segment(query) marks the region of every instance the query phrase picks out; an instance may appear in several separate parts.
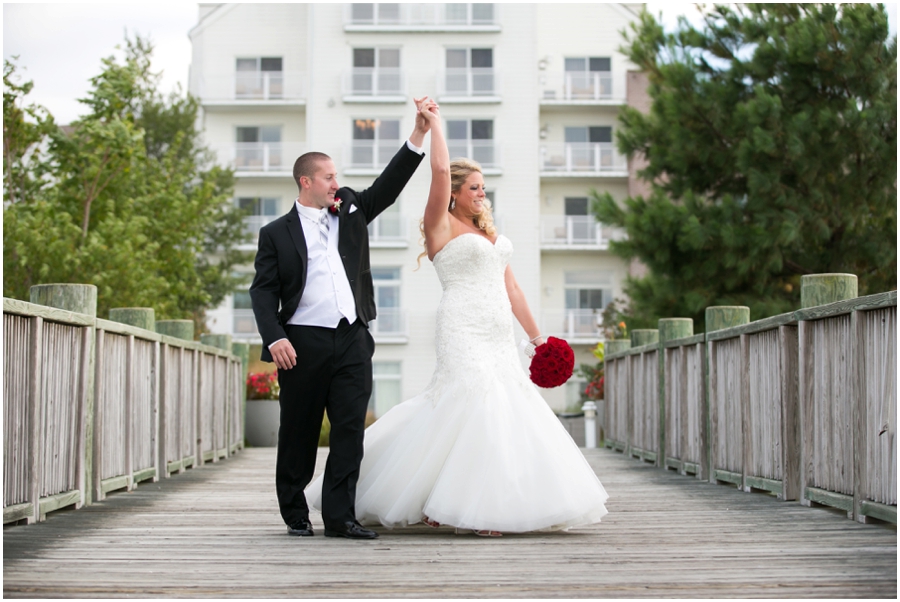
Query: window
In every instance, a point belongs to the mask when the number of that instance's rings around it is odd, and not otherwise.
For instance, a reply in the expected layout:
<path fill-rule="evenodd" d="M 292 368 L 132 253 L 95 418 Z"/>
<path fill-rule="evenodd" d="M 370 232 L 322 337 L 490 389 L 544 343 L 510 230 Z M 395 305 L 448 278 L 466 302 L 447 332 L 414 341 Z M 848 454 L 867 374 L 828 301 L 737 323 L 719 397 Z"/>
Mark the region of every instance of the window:
<path fill-rule="evenodd" d="M 612 95 L 611 61 L 610 57 L 578 57 L 576 58 L 565 58 L 565 94 L 567 99 L 594 99 L 607 98 Z"/>
<path fill-rule="evenodd" d="M 236 58 L 235 96 L 240 99 L 277 99 L 283 97 L 283 70 L 281 57 L 256 57 L 252 58 Z"/>
<path fill-rule="evenodd" d="M 400 302 L 400 267 L 373 267 L 371 271 L 373 281 L 377 315 L 373 330 L 375 334 L 386 335 L 400 335 L 405 334 L 403 319 Z"/>
<path fill-rule="evenodd" d="M 494 190 L 489 190 L 485 189 L 485 195 L 486 199 L 490 202 L 491 206 L 492 213 L 496 220 L 497 215 L 496 194 Z"/>
<path fill-rule="evenodd" d="M 494 4 L 490 3 L 477 3 L 472 5 L 472 24 L 479 25 L 490 24 L 494 24 Z"/>
<path fill-rule="evenodd" d="M 279 198 L 241 197 L 236 199 L 235 204 L 239 209 L 250 212 L 245 218 L 245 230 L 254 235 L 258 234 L 259 229 L 273 220 L 278 214 Z"/>
<path fill-rule="evenodd" d="M 495 94 L 495 77 L 493 67 L 493 51 L 489 48 L 447 48 L 445 63 L 446 69 L 445 88 L 447 95 L 462 96 L 491 96 Z"/>
<path fill-rule="evenodd" d="M 565 203 L 565 216 L 588 216 L 588 197 L 566 197 L 564 201 Z"/>
<path fill-rule="evenodd" d="M 353 130 L 353 138 L 351 158 L 351 167 L 364 168 L 380 168 L 387 164 L 396 152 L 400 144 L 400 121 L 396 119 L 355 119 L 352 124 Z"/>
<path fill-rule="evenodd" d="M 400 362 L 390 362 L 374 361 L 373 366 L 373 385 L 368 407 L 368 411 L 372 411 L 377 419 L 382 416 L 390 409 L 401 402 L 401 367 Z"/>
<path fill-rule="evenodd" d="M 351 19 L 354 24 L 396 24 L 400 23 L 400 4 L 396 3 L 373 4 L 371 3 L 355 3 L 351 5 Z"/>
<path fill-rule="evenodd" d="M 232 296 L 233 318 L 233 334 L 239 334 L 254 335 L 258 332 L 257 327 L 253 313 L 249 291 L 242 290 L 240 291 L 235 291 Z"/>
<path fill-rule="evenodd" d="M 612 128 L 608 126 L 590 126 L 588 127 L 565 127 L 565 141 L 568 143 L 612 143 Z"/>
<path fill-rule="evenodd" d="M 565 283 L 565 304 L 566 310 L 586 310 L 593 313 L 602 311 L 612 300 L 612 292 L 611 279 L 608 274 L 598 271 L 580 271 L 576 272 L 566 272 L 564 277 Z"/>
<path fill-rule="evenodd" d="M 353 52 L 352 93 L 356 95 L 372 95 L 401 94 L 400 50 L 396 48 L 355 48 Z"/>
<path fill-rule="evenodd" d="M 484 167 L 495 167 L 497 162 L 495 155 L 494 143 L 493 120 L 447 120 L 447 139 L 448 147 L 451 158 L 466 157 L 478 162 Z"/>
<path fill-rule="evenodd" d="M 281 126 L 242 126 L 236 128 L 236 141 L 235 168 L 240 171 L 267 171 L 271 169 L 278 169 L 282 168 Z"/>
<path fill-rule="evenodd" d="M 571 171 L 599 171 L 614 167 L 614 149 L 612 143 L 612 126 L 588 126 L 586 127 L 565 127 L 566 156 L 567 168 Z"/>
<path fill-rule="evenodd" d="M 385 242 L 395 243 L 400 242 L 406 242 L 404 223 L 404 218 L 400 211 L 399 203 L 395 202 L 385 210 L 374 220 L 368 224 L 369 239 L 371 244 L 375 244 Z"/>

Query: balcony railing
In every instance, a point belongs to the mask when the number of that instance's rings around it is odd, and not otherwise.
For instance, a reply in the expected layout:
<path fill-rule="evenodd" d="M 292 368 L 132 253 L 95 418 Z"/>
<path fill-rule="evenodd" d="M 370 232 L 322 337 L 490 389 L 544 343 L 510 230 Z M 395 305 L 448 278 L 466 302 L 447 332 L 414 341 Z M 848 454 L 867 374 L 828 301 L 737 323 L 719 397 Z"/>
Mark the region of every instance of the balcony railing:
<path fill-rule="evenodd" d="M 475 4 L 458 3 L 454 4 L 396 3 L 354 3 L 346 5 L 344 22 L 346 27 L 360 26 L 394 28 L 452 28 L 471 27 L 476 28 L 496 25 L 496 5 L 487 3 Z"/>
<path fill-rule="evenodd" d="M 376 319 L 369 323 L 370 332 L 377 341 L 379 337 L 383 338 L 404 337 L 408 335 L 407 318 L 407 313 L 405 309 L 399 308 L 378 308 Z"/>
<path fill-rule="evenodd" d="M 549 72 L 541 74 L 541 80 L 542 100 L 553 101 L 592 101 L 609 100 L 613 98 L 612 72 Z"/>
<path fill-rule="evenodd" d="M 592 216 L 570 216 L 561 215 L 557 216 L 541 216 L 541 244 L 547 246 L 589 246 L 601 249 L 607 249 L 609 245 L 610 234 L 603 225 Z"/>
<path fill-rule="evenodd" d="M 370 169 L 379 170 L 384 168 L 390 160 L 397 152 L 401 145 L 401 140 L 354 140 L 345 154 L 348 158 L 345 162 L 345 166 L 351 169 Z"/>
<path fill-rule="evenodd" d="M 343 87 L 344 96 L 376 97 L 381 96 L 400 96 L 406 94 L 406 77 L 400 68 L 354 68 L 344 76 Z"/>
<path fill-rule="evenodd" d="M 499 95 L 499 74 L 492 68 L 455 69 L 449 68 L 439 74 L 438 88 L 440 97 L 461 97 L 465 98 L 494 97 Z"/>
<path fill-rule="evenodd" d="M 233 309 L 233 324 L 232 333 L 235 335 L 244 335 L 245 339 L 247 335 L 254 336 L 258 336 L 258 331 L 254 314 L 252 309 Z"/>
<path fill-rule="evenodd" d="M 276 172 L 281 173 L 291 171 L 294 162 L 302 152 L 302 143 L 275 142 L 261 143 L 235 143 L 231 150 L 231 158 L 234 169 L 239 173 L 257 173 Z"/>
<path fill-rule="evenodd" d="M 399 213 L 383 213 L 368 225 L 369 243 L 374 246 L 408 244 L 407 223 L 405 216 Z"/>
<path fill-rule="evenodd" d="M 277 218 L 277 215 L 252 215 L 244 217 L 244 228 L 245 232 L 252 235 L 255 241 L 258 236 L 259 230 L 264 226 Z"/>
<path fill-rule="evenodd" d="M 627 172 L 627 161 L 625 157 L 617 152 L 612 143 L 560 143 L 542 145 L 540 154 L 541 166 L 541 171 L 546 172 L 571 173 L 595 173 L 599 174 L 616 172 L 623 173 Z"/>
<path fill-rule="evenodd" d="M 199 96 L 203 102 L 248 101 L 297 101 L 305 98 L 304 81 L 305 74 L 301 72 L 264 71 L 260 72 L 235 72 L 229 75 L 213 76 L 203 76 L 199 84 Z"/>
<path fill-rule="evenodd" d="M 542 326 L 541 331 L 544 336 L 553 336 L 564 339 L 571 344 L 594 344 L 602 340 L 601 328 L 602 318 L 601 310 L 587 309 L 568 309 L 570 310 L 557 311 L 549 310 L 542 312 Z"/>
<path fill-rule="evenodd" d="M 454 140 L 452 139 L 447 141 L 449 152 L 451 159 L 463 157 L 471 159 L 481 164 L 482 167 L 488 169 L 496 169 L 500 167 L 499 149 L 494 140 Z"/>

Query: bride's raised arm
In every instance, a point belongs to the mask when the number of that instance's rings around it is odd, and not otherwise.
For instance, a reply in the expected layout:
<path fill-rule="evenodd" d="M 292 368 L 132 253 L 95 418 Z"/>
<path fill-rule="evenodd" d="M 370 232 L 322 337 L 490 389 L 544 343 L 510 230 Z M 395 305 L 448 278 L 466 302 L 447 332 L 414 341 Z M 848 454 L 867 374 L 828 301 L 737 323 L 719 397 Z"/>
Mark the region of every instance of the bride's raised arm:
<path fill-rule="evenodd" d="M 420 113 L 430 122 L 431 142 L 431 160 L 432 180 L 427 203 L 424 214 L 423 224 L 428 258 L 432 259 L 452 237 L 452 231 L 449 212 L 450 194 L 450 162 L 449 153 L 444 136 L 438 106 L 428 98 L 420 107 Z"/>

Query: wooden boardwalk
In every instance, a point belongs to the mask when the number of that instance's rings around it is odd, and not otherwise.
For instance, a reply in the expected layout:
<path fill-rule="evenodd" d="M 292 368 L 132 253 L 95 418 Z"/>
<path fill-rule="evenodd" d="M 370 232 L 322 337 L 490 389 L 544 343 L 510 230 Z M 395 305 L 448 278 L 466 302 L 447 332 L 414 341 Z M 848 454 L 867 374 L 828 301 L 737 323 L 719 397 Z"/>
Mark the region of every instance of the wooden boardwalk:
<path fill-rule="evenodd" d="M 536 597 L 543 598 L 618 597 L 897 597 L 897 543 L 895 526 L 857 524 L 835 511 L 780 502 L 767 495 L 742 493 L 731 487 L 712 485 L 658 469 L 608 450 L 586 450 L 586 455 L 610 494 L 609 514 L 601 524 L 565 533 L 513 535 L 490 539 L 418 526 L 402 530 L 381 530 L 381 540 L 360 542 L 322 537 L 321 518 L 311 517 L 319 532 L 313 539 L 286 536 L 274 497 L 274 449 L 246 449 L 232 458 L 160 482 L 143 484 L 133 493 L 114 493 L 106 500 L 84 509 L 51 514 L 43 524 L 4 527 L 4 597 L 274 597 L 355 598 Z"/>

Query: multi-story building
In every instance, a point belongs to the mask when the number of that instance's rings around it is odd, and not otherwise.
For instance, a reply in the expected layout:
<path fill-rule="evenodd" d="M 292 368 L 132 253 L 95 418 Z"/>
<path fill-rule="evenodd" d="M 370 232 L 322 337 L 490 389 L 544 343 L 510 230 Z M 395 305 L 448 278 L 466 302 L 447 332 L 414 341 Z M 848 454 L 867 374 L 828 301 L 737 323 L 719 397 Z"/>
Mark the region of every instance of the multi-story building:
<path fill-rule="evenodd" d="M 252 231 L 290 209 L 298 192 L 290 174 L 295 157 L 311 149 L 334 157 L 341 184 L 361 189 L 369 185 L 414 128 L 413 96 L 430 95 L 439 102 L 452 157 L 465 156 L 480 161 L 498 226 L 516 247 L 511 265 L 545 334 L 567 339 L 576 351 L 576 363 L 595 361 L 589 352 L 601 338 L 599 315 L 605 305 L 620 295 L 630 266 L 609 253 L 608 244 L 617 233 L 596 221 L 589 213 L 589 193 L 593 188 L 623 199 L 629 192 L 629 164 L 613 144 L 618 112 L 635 93 L 633 68 L 617 49 L 623 41 L 620 34 L 641 10 L 639 4 L 200 4 L 199 22 L 190 32 L 193 48 L 189 88 L 200 99 L 206 143 L 236 170 L 235 204 L 253 210 L 246 226 Z M 427 156 L 395 205 L 369 225 L 378 318 L 370 326 L 375 338 L 373 410 L 379 415 L 398 402 L 417 394 L 428 384 L 434 365 L 434 322 L 442 288 L 427 258 L 417 270 L 417 257 L 421 252 L 419 225 L 428 193 L 430 171 Z M 258 344 L 259 340 L 247 291 L 238 291 L 208 317 L 210 329 Z M 550 406 L 559 411 L 576 403 L 582 382 L 576 377 L 564 387 L 543 392 Z"/>

